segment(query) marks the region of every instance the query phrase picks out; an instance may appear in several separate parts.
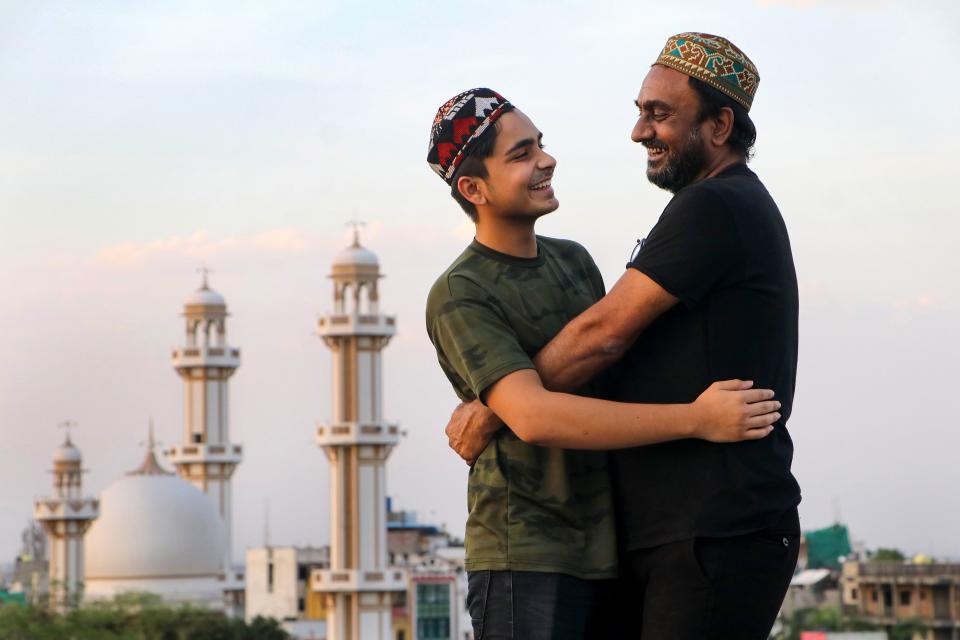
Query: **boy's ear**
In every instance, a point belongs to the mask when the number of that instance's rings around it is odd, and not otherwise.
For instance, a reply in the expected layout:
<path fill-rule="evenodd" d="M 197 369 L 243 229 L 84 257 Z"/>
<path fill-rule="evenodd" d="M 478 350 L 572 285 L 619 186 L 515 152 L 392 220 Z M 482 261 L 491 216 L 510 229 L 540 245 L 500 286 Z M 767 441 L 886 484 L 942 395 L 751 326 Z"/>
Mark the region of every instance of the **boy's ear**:
<path fill-rule="evenodd" d="M 486 204 L 485 189 L 485 185 L 483 180 L 477 177 L 471 176 L 463 176 L 458 178 L 457 183 L 457 189 L 464 198 L 475 206 Z"/>

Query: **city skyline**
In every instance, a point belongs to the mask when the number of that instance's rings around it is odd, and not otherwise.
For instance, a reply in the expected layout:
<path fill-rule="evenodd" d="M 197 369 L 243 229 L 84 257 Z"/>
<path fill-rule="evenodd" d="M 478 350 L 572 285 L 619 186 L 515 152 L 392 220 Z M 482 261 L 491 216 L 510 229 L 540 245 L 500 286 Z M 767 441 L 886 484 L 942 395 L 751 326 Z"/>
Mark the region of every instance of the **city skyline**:
<path fill-rule="evenodd" d="M 407 434 L 387 465 L 388 491 L 398 509 L 413 510 L 459 535 L 465 517 L 466 467 L 447 447 L 443 427 L 456 402 L 423 329 L 423 307 L 429 285 L 471 239 L 471 226 L 425 163 L 428 126 L 439 104 L 466 86 L 489 84 L 530 115 L 559 161 L 555 185 L 562 208 L 539 223 L 541 234 L 577 239 L 593 253 L 610 288 L 637 238 L 645 236 L 669 198 L 643 178 L 643 154 L 627 140 L 642 75 L 668 34 L 692 28 L 725 34 L 756 61 L 762 77 L 753 112 L 759 131 L 757 158 L 751 163 L 779 203 L 791 233 L 801 288 L 800 362 L 795 410 L 789 426 L 796 444 L 795 472 L 805 493 L 800 509 L 804 530 L 830 524 L 837 509 L 857 540 L 960 558 L 960 516 L 939 498 L 958 478 L 951 458 L 960 445 L 950 401 L 960 347 L 960 263 L 952 244 L 960 229 L 950 153 L 960 139 L 948 115 L 959 91 L 930 61 L 957 59 L 960 9 L 930 1 L 901 7 L 891 2 L 764 0 L 649 9 L 618 1 L 597 9 L 563 1 L 544 11 L 536 2 L 477 16 L 460 7 L 440 15 L 426 5 L 384 6 L 369 16 L 344 3 L 173 4 L 163 9 L 107 3 L 81 11 L 66 3 L 0 3 L 0 116 L 2 175 L 0 182 L 0 350 L 6 357 L 0 372 L 0 477 L 8 488 L 0 499 L 0 563 L 14 558 L 35 497 L 49 492 L 50 455 L 63 438 L 55 426 L 67 418 L 81 422 L 73 437 L 85 458 L 84 491 L 95 495 L 142 460 L 141 443 L 151 416 L 163 444 L 177 443 L 183 428 L 181 384 L 168 358 L 182 336 L 181 304 L 200 283 L 199 266 L 211 266 L 210 283 L 230 305 L 231 344 L 243 350 L 243 365 L 232 382 L 231 437 L 245 448 L 235 482 L 235 560 L 244 548 L 263 544 L 264 502 L 270 503 L 272 541 L 281 545 L 327 543 L 327 463 L 313 441 L 315 423 L 329 419 L 330 356 L 314 332 L 317 318 L 332 306 L 329 262 L 352 239 L 347 220 L 365 219 L 362 243 L 378 255 L 385 274 L 380 309 L 397 317 L 398 333 L 384 359 L 384 410 Z M 498 35 L 495 48 L 459 40 L 467 28 Z"/>

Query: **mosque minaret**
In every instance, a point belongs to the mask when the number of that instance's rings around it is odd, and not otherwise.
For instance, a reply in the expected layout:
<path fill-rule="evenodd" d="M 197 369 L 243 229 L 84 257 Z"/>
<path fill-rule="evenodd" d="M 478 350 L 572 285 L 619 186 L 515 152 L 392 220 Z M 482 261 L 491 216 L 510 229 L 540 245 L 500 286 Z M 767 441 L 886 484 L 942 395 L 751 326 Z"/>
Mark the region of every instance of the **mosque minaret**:
<path fill-rule="evenodd" d="M 207 269 L 203 269 L 203 284 L 185 302 L 183 314 L 186 326 L 186 344 L 174 350 L 172 357 L 173 366 L 184 382 L 184 429 L 182 442 L 166 449 L 167 458 L 175 467 L 178 474 L 212 499 L 222 519 L 226 533 L 225 556 L 223 560 L 223 571 L 228 575 L 232 565 L 231 556 L 232 544 L 231 477 L 242 457 L 242 446 L 230 441 L 228 381 L 240 364 L 240 349 L 228 346 L 226 336 L 227 307 L 223 297 L 208 287 Z"/>
<path fill-rule="evenodd" d="M 333 262 L 334 312 L 319 319 L 317 332 L 333 353 L 333 388 L 332 421 L 317 427 L 316 440 L 329 459 L 331 537 L 329 570 L 314 570 L 311 588 L 326 594 L 328 614 L 327 640 L 386 640 L 391 637 L 391 610 L 394 594 L 408 589 L 404 571 L 387 567 L 387 535 L 385 462 L 400 436 L 397 426 L 387 423 L 382 416 L 382 375 L 381 352 L 395 333 L 395 318 L 378 312 L 378 282 L 381 278 L 377 256 L 361 246 L 355 229 L 353 244 L 338 255 Z"/>
<path fill-rule="evenodd" d="M 49 540 L 49 589 L 51 606 L 55 609 L 61 611 L 78 604 L 83 591 L 84 561 L 84 536 L 91 523 L 98 517 L 99 501 L 93 497 L 84 496 L 82 490 L 82 458 L 80 450 L 72 444 L 68 430 L 63 444 L 55 450 L 53 461 L 54 492 L 52 496 L 37 499 L 34 506 L 34 518 L 42 524 Z M 69 430 L 70 423 L 64 423 Z"/>

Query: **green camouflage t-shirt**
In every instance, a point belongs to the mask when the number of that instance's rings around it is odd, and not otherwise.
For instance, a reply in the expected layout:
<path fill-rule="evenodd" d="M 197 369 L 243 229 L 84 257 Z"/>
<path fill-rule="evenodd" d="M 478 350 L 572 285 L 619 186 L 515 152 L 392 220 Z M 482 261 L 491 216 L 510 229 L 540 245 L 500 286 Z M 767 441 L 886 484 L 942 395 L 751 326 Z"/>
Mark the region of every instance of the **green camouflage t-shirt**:
<path fill-rule="evenodd" d="M 468 518 L 466 528 L 466 570 L 508 570 L 556 572 L 592 579 L 615 577 L 617 561 L 612 493 L 606 453 L 541 447 L 523 443 L 508 429 L 501 429 L 470 471 L 468 483 Z M 531 358 L 570 321 L 604 295 L 602 277 L 588 252 L 577 243 L 537 236 L 538 257 L 526 259 L 500 253 L 474 241 L 436 281 L 428 297 L 426 318 L 429 336 L 436 349 L 441 366 L 462 401 L 474 400 L 500 378 L 517 370 L 534 368 Z M 590 389 L 582 389 L 580 395 L 592 395 Z"/>

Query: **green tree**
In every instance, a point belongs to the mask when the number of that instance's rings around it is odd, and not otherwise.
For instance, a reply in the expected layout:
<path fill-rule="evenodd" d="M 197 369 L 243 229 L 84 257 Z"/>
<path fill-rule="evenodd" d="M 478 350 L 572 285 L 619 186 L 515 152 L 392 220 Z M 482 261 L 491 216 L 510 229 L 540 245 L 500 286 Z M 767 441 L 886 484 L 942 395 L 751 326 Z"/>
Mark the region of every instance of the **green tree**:
<path fill-rule="evenodd" d="M 899 549 L 893 548 L 878 548 L 871 557 L 871 561 L 876 562 L 903 562 L 906 558 L 904 554 Z"/>
<path fill-rule="evenodd" d="M 44 606 L 27 607 L 11 605 L 0 606 L 0 637 L 4 640 L 289 640 L 290 636 L 281 628 L 276 620 L 258 617 L 248 625 L 243 620 L 229 618 L 222 613 L 204 609 L 188 607 L 172 608 L 161 604 L 160 599 L 149 594 L 125 594 L 112 602 L 92 604 L 61 615 Z"/>

